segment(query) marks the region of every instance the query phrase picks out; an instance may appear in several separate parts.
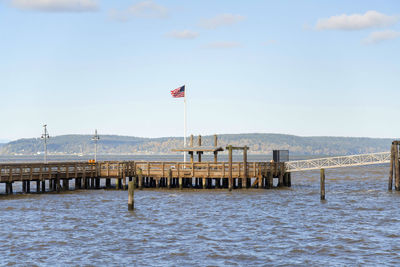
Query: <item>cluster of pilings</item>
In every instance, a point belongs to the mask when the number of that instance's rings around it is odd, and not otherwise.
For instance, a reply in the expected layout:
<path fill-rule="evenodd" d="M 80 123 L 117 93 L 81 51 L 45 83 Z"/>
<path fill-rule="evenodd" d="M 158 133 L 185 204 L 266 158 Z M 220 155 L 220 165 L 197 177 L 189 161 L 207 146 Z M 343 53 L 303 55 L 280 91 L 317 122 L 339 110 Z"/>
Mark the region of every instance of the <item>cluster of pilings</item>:
<path fill-rule="evenodd" d="M 391 150 L 390 171 L 389 176 L 388 189 L 392 191 L 393 183 L 393 177 L 394 179 L 394 183 L 395 189 L 396 191 L 400 191 L 400 163 L 399 161 L 400 141 L 393 141 L 392 143 Z"/>
<path fill-rule="evenodd" d="M 84 189 L 107 189 L 114 188 L 114 185 L 111 185 L 111 179 L 105 179 L 105 185 L 102 187 L 100 182 L 101 178 L 81 178 L 59 179 L 59 178 L 43 180 L 27 180 L 21 181 L 22 189 L 21 193 L 39 193 L 54 192 L 59 193 L 63 191 L 75 190 Z M 5 182 L 5 195 L 13 194 L 15 190 L 13 186 L 14 182 Z M 115 179 L 115 188 L 120 189 L 125 189 L 124 185 L 117 182 L 121 179 Z M 33 182 L 34 189 L 32 189 L 32 184 Z M 71 181 L 74 181 L 72 185 L 71 187 Z"/>

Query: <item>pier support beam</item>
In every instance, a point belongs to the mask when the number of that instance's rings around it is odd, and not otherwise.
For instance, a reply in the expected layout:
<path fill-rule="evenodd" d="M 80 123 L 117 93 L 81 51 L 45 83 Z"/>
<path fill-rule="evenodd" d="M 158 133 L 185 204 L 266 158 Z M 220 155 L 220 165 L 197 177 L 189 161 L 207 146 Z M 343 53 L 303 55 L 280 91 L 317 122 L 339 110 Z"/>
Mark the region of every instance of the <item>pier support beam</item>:
<path fill-rule="evenodd" d="M 23 193 L 27 193 L 27 181 L 22 181 L 22 191 Z"/>
<path fill-rule="evenodd" d="M 321 200 L 325 200 L 325 171 L 326 170 L 322 169 L 320 171 L 320 198 Z"/>
<path fill-rule="evenodd" d="M 168 172 L 167 184 L 167 188 L 170 189 L 171 187 L 171 181 L 173 176 L 172 169 L 169 169 Z"/>
<path fill-rule="evenodd" d="M 107 189 L 111 188 L 111 179 L 110 178 L 106 178 L 105 182 L 105 186 Z"/>
<path fill-rule="evenodd" d="M 394 168 L 393 164 L 394 166 L 394 150 L 395 152 L 394 147 L 395 146 L 392 142 L 391 148 L 391 152 L 390 165 L 389 177 L 388 186 L 388 190 L 391 191 L 393 187 L 393 180 Z"/>
<path fill-rule="evenodd" d="M 7 194 L 13 194 L 13 191 L 12 182 L 6 182 L 6 191 L 5 189 L 6 193 Z"/>
<path fill-rule="evenodd" d="M 69 190 L 69 180 L 67 179 L 63 179 L 62 182 L 62 190 L 65 191 Z"/>
<path fill-rule="evenodd" d="M 395 187 L 396 191 L 400 191 L 400 180 L 399 157 L 399 148 L 397 142 L 395 142 L 394 145 L 394 156 L 395 178 Z"/>
<path fill-rule="evenodd" d="M 40 180 L 36 180 L 36 193 L 40 193 Z"/>
<path fill-rule="evenodd" d="M 143 188 L 143 177 L 142 170 L 140 167 L 138 170 L 138 182 L 139 190 L 142 190 Z"/>
<path fill-rule="evenodd" d="M 41 192 L 44 193 L 46 192 L 46 181 L 44 178 L 41 182 L 41 188 L 42 186 Z"/>
<path fill-rule="evenodd" d="M 134 208 L 134 181 L 129 181 L 128 186 L 128 210 L 133 210 Z"/>
<path fill-rule="evenodd" d="M 229 174 L 228 182 L 229 186 L 228 184 L 229 191 L 232 191 L 233 187 L 233 172 L 232 168 L 233 162 L 233 157 L 232 152 L 233 154 L 233 149 L 232 145 L 230 145 L 228 146 L 229 154 L 229 161 L 228 176 Z"/>

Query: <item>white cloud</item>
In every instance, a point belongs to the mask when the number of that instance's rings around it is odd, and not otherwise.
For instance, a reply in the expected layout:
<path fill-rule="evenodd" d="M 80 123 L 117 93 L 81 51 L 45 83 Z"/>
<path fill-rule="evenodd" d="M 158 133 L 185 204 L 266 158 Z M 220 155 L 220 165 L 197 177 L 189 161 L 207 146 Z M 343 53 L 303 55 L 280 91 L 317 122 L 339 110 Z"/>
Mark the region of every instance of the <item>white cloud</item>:
<path fill-rule="evenodd" d="M 207 19 L 203 19 L 200 23 L 200 27 L 201 26 L 208 29 L 214 29 L 223 26 L 233 25 L 234 24 L 244 20 L 246 18 L 245 17 L 241 15 L 227 14 L 221 14 L 211 18 Z"/>
<path fill-rule="evenodd" d="M 206 48 L 215 48 L 219 49 L 234 48 L 240 47 L 242 46 L 241 43 L 235 42 L 213 42 L 215 43 L 210 43 L 204 46 Z"/>
<path fill-rule="evenodd" d="M 166 34 L 167 37 L 169 37 L 177 39 L 193 39 L 197 38 L 199 34 L 196 32 L 188 30 L 185 30 L 181 31 L 173 31 L 169 33 Z"/>
<path fill-rule="evenodd" d="M 91 0 L 11 0 L 11 6 L 21 9 L 27 10 L 31 10 L 47 12 L 80 12 L 97 11 L 98 7 L 97 1 Z"/>
<path fill-rule="evenodd" d="M 380 31 L 372 32 L 368 37 L 363 40 L 363 43 L 368 44 L 375 44 L 386 40 L 390 40 L 395 39 L 400 37 L 400 32 L 399 32 L 392 30 L 386 30 L 384 31 Z"/>
<path fill-rule="evenodd" d="M 364 14 L 356 14 L 348 15 L 344 14 L 335 16 L 328 18 L 319 19 L 316 25 L 316 29 L 321 30 L 358 30 L 370 28 L 381 27 L 389 26 L 395 24 L 399 20 L 399 16 L 391 16 L 380 13 L 376 11 L 368 11 Z"/>
<path fill-rule="evenodd" d="M 167 18 L 169 13 L 167 8 L 163 6 L 157 4 L 151 0 L 146 0 L 135 4 L 129 7 L 125 10 L 118 10 L 112 9 L 110 12 L 110 17 L 116 20 L 125 21 L 133 17 L 144 18 Z"/>

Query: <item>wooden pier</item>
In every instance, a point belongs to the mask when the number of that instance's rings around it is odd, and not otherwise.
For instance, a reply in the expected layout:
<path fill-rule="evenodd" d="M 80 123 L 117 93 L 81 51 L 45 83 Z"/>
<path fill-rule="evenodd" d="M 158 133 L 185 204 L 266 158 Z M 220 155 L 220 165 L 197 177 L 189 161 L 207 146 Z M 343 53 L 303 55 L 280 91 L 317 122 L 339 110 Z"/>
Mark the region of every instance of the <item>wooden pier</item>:
<path fill-rule="evenodd" d="M 148 188 L 171 188 L 182 189 L 186 188 L 209 189 L 225 188 L 230 190 L 244 188 L 259 188 L 269 189 L 274 187 L 274 178 L 278 178 L 277 187 L 291 186 L 290 173 L 286 172 L 284 163 L 264 162 L 193 162 L 189 163 L 179 162 L 105 161 L 96 163 L 86 162 L 55 162 L 46 164 L 42 163 L 22 163 L 0 164 L 0 183 L 5 184 L 5 194 L 11 194 L 15 192 L 13 183 L 22 183 L 21 193 L 30 193 L 59 192 L 67 190 L 111 188 L 120 189 L 127 189 L 127 179 L 134 182 L 134 187 L 139 189 Z"/>

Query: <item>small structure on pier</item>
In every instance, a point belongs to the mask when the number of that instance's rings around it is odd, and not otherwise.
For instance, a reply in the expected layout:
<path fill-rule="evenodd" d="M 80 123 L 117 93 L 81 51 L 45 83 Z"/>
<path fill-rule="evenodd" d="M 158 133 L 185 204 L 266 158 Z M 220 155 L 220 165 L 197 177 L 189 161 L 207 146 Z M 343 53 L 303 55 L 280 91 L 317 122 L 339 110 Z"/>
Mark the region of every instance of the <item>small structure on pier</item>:
<path fill-rule="evenodd" d="M 198 162 L 201 162 L 201 157 L 204 152 L 208 152 L 211 153 L 211 151 L 214 155 L 214 163 L 218 163 L 218 152 L 224 151 L 225 150 L 221 147 L 217 147 L 218 143 L 217 135 L 214 135 L 214 147 L 205 147 L 201 146 L 202 141 L 201 140 L 201 135 L 198 136 L 198 146 L 193 146 L 194 137 L 192 134 L 190 137 L 190 146 L 188 147 L 180 148 L 171 150 L 174 152 L 184 152 L 189 154 L 190 155 L 191 163 L 195 162 L 194 161 L 194 154 L 197 153 L 198 157 Z"/>

